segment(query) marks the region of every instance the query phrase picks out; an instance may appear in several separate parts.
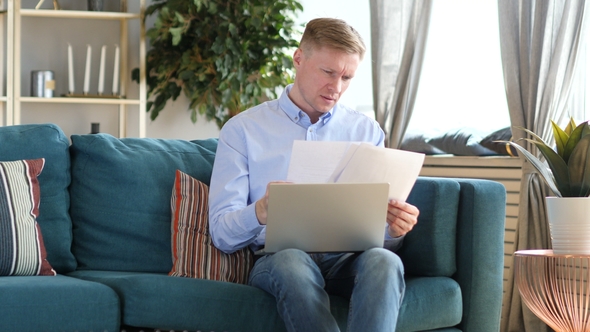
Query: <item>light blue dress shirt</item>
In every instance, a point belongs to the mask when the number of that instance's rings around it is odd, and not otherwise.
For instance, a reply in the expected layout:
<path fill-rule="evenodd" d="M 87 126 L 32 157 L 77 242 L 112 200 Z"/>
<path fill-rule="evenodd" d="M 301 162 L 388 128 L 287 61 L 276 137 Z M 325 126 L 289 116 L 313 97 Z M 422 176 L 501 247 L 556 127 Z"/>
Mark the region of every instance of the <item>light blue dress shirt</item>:
<path fill-rule="evenodd" d="M 249 245 L 255 252 L 265 244 L 265 226 L 259 224 L 255 211 L 255 202 L 265 195 L 268 182 L 286 180 L 293 140 L 329 141 L 358 141 L 383 146 L 384 134 L 378 123 L 363 114 L 339 104 L 322 116 L 316 123 L 312 124 L 309 117 L 291 101 L 288 95 L 293 85 L 289 85 L 278 99 L 266 102 L 243 112 L 230 119 L 221 130 L 210 184 L 209 203 L 209 216 L 210 232 L 215 246 L 226 253 L 230 253 Z M 391 239 L 386 232 L 385 247 L 396 247 L 402 239 Z"/>

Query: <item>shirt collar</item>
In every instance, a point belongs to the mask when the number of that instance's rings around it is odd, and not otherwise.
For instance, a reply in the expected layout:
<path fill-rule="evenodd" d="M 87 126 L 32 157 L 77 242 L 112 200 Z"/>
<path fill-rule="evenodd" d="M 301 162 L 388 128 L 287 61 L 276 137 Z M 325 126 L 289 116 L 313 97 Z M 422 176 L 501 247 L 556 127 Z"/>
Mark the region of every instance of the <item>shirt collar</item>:
<path fill-rule="evenodd" d="M 294 84 L 289 84 L 284 90 L 279 98 L 279 103 L 280 107 L 286 114 L 294 123 L 298 123 L 302 117 L 308 117 L 306 113 L 301 110 L 297 105 L 295 105 L 288 95 L 292 88 Z M 334 109 L 338 106 L 336 106 L 328 112 L 320 116 L 319 120 L 325 125 L 333 115 Z"/>

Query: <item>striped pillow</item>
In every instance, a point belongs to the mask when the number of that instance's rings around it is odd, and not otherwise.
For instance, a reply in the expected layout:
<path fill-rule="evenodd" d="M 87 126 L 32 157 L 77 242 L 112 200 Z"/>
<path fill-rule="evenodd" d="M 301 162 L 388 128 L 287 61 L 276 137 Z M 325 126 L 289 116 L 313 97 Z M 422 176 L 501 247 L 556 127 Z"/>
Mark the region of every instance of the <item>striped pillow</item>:
<path fill-rule="evenodd" d="M 40 228 L 36 220 L 39 213 L 40 189 L 37 177 L 41 172 L 44 166 L 45 159 L 37 159 L 33 160 L 26 160 L 6 162 L 0 162 L 0 276 L 56 275 L 46 258 L 46 252 Z"/>
<path fill-rule="evenodd" d="M 209 232 L 208 221 L 208 186 L 177 169 L 173 192 L 171 200 L 172 218 L 171 226 L 173 266 L 169 274 L 171 276 L 198 278 L 246 284 L 248 275 L 253 263 L 253 255 L 249 249 L 245 248 L 231 254 L 225 254 L 213 245 Z"/>

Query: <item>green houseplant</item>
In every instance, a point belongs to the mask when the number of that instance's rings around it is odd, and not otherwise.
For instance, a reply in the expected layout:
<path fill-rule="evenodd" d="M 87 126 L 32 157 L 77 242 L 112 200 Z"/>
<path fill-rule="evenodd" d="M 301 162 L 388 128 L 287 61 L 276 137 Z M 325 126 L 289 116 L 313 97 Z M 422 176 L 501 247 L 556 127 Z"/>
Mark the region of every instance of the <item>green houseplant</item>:
<path fill-rule="evenodd" d="M 590 127 L 586 121 L 577 126 L 572 118 L 563 130 L 555 122 L 551 121 L 555 142 L 555 150 L 538 136 L 531 131 L 523 128 L 533 139 L 525 139 L 533 143 L 539 150 L 547 162 L 548 167 L 538 158 L 515 142 L 508 142 L 514 147 L 531 163 L 557 197 L 545 197 L 547 215 L 553 251 L 556 254 L 590 254 L 590 191 Z"/>
<path fill-rule="evenodd" d="M 154 26 L 147 31 L 151 47 L 148 52 L 146 64 L 148 93 L 147 111 L 153 121 L 163 109 L 169 99 L 176 100 L 182 91 L 190 101 L 191 121 L 196 122 L 198 113 L 205 115 L 207 120 L 214 120 L 220 128 L 232 116 L 267 99 L 276 98 L 276 88 L 291 84 L 293 75 L 291 54 L 298 43 L 296 39 L 299 29 L 294 20 L 295 15 L 304 8 L 296 0 L 245 0 L 237 1 L 215 0 L 155 0 L 146 10 L 146 17 L 156 14 Z M 133 78 L 138 81 L 139 69 L 134 69 Z"/>
<path fill-rule="evenodd" d="M 537 147 L 547 162 L 548 168 L 541 160 L 531 153 L 515 142 L 508 142 L 520 152 L 534 167 L 554 193 L 559 197 L 588 197 L 590 193 L 590 127 L 587 121 L 577 125 L 572 118 L 564 129 L 561 129 L 555 122 L 551 121 L 556 146 L 555 150 L 541 138 L 530 130 L 523 128 L 519 128 L 529 133 L 533 139 L 526 139 Z"/>

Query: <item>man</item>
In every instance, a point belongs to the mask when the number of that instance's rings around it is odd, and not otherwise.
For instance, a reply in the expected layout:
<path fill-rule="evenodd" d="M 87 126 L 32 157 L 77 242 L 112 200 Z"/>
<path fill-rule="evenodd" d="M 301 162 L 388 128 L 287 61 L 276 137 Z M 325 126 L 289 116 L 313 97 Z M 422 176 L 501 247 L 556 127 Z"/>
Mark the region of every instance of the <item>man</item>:
<path fill-rule="evenodd" d="M 286 179 L 293 141 L 298 140 L 362 141 L 383 147 L 384 133 L 375 121 L 338 103 L 339 99 L 348 87 L 365 53 L 365 46 L 358 32 L 342 20 L 322 18 L 309 21 L 293 58 L 296 76 L 293 84 L 287 87 L 279 99 L 267 102 L 245 111 L 229 120 L 221 131 L 210 186 L 210 231 L 215 245 L 224 252 L 230 253 L 247 246 L 256 251 L 264 246 L 269 182 Z M 350 298 L 349 331 L 394 331 L 401 302 L 404 294 L 403 267 L 399 257 L 391 251 L 400 247 L 404 235 L 415 226 L 419 212 L 417 208 L 404 202 L 391 201 L 388 206 L 387 229 L 384 248 L 375 248 L 360 254 L 307 254 L 294 248 L 258 258 L 250 274 L 249 284 L 267 291 L 276 298 L 278 310 L 289 331 L 338 331 L 337 323 L 331 314 L 328 293 Z"/>

